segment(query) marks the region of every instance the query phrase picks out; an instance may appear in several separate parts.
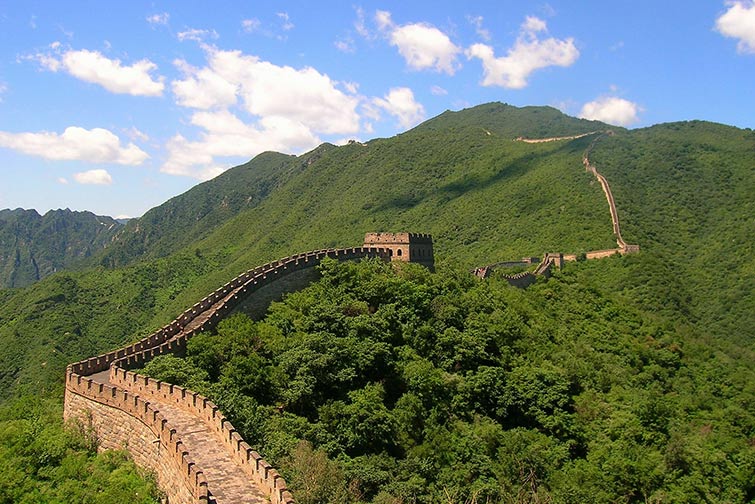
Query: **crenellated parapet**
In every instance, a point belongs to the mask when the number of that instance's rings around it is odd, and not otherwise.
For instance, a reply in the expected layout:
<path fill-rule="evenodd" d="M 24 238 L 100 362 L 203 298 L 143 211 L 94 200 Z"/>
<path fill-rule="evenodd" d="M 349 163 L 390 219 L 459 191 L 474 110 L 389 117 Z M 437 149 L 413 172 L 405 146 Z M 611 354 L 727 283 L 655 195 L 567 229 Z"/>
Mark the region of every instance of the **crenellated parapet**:
<path fill-rule="evenodd" d="M 139 375 L 129 370 L 142 366 L 158 355 L 170 354 L 183 355 L 190 337 L 210 329 L 244 303 L 280 283 L 297 290 L 305 285 L 289 280 L 300 278 L 307 282 L 312 278 L 298 275 L 319 265 L 324 258 L 346 261 L 368 258 L 393 259 L 392 250 L 375 244 L 370 246 L 320 250 L 290 256 L 246 271 L 206 296 L 167 325 L 137 342 L 116 350 L 71 364 L 66 369 L 65 417 L 87 423 L 94 429 L 102 448 L 126 448 L 138 464 L 154 471 L 159 485 L 167 494 L 171 504 L 181 503 L 212 502 L 221 489 L 225 476 L 213 479 L 212 474 L 233 472 L 266 502 L 289 504 L 294 502 L 284 479 L 249 445 L 209 399 L 187 389 Z M 214 440 L 223 448 L 224 464 L 232 463 L 231 469 L 214 467 L 215 461 L 201 450 L 190 451 L 182 438 L 196 436 L 196 432 L 183 430 L 181 426 L 187 418 L 202 425 L 201 439 Z M 429 235 L 396 233 L 412 243 L 433 246 Z"/>
<path fill-rule="evenodd" d="M 421 264 L 432 270 L 434 267 L 434 260 L 432 236 L 428 234 L 406 233 L 397 233 L 380 232 L 376 233 L 366 233 L 364 241 L 364 247 L 378 247 L 388 250 L 392 261 L 412 262 Z"/>

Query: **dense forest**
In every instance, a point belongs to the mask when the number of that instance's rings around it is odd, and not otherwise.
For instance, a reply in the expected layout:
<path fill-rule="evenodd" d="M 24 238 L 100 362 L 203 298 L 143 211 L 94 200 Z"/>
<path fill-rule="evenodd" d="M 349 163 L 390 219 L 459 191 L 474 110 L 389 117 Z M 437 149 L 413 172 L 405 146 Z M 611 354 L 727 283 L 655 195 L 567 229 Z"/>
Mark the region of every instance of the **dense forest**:
<path fill-rule="evenodd" d="M 751 163 L 755 132 L 695 120 L 628 131 L 619 128 L 596 144 L 590 158 L 611 184 L 626 241 L 642 246 L 638 255 L 571 263 L 551 279 L 517 291 L 496 278 L 481 283 L 469 274 L 470 267 L 550 252 L 578 253 L 615 246 L 606 201 L 598 183 L 582 166 L 581 157 L 591 138 L 528 145 L 513 138 L 554 136 L 608 129 L 609 125 L 570 118 L 551 108 L 488 104 L 457 112 L 447 112 L 399 136 L 338 147 L 327 144 L 299 157 L 268 152 L 201 185 L 117 229 L 104 249 L 60 267 L 60 271 L 24 288 L 0 289 L 0 464 L 13 483 L 2 491 L 0 502 L 16 502 L 27 493 L 34 502 L 101 502 L 91 495 L 112 495 L 110 502 L 158 498 L 156 491 L 121 454 L 96 454 L 86 433 L 65 430 L 61 418 L 64 365 L 139 340 L 242 271 L 280 257 L 317 248 L 356 246 L 368 231 L 413 231 L 433 234 L 439 273 L 408 267 L 396 271 L 382 264 L 325 265 L 321 282 L 274 305 L 265 319 L 253 322 L 239 315 L 191 342 L 187 359 L 162 358 L 144 371 L 211 395 L 255 447 L 282 470 L 302 502 L 640 502 L 752 501 L 755 477 L 754 294 L 755 175 Z M 67 479 L 77 480 L 82 493 L 65 490 Z"/>
<path fill-rule="evenodd" d="M 570 502 L 746 502 L 755 496 L 755 450 L 751 447 L 755 425 L 755 371 L 710 348 L 692 326 L 683 335 L 655 317 L 621 303 L 594 286 L 584 284 L 569 270 L 525 290 L 512 289 L 504 280 L 479 281 L 460 268 L 444 267 L 435 275 L 416 265 L 394 266 L 376 260 L 346 264 L 324 262 L 320 281 L 272 306 L 264 320 L 255 323 L 241 313 L 221 323 L 216 333 L 192 338 L 185 359 L 164 355 L 153 360 L 141 371 L 159 379 L 189 387 L 213 398 L 243 433 L 286 477 L 301 503 Z"/>

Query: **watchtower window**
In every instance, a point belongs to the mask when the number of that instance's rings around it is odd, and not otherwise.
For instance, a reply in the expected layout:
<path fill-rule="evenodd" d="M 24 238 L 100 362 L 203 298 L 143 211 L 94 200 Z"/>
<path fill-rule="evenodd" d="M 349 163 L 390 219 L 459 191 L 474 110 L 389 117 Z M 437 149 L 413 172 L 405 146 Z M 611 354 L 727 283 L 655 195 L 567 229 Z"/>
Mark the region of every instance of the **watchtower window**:
<path fill-rule="evenodd" d="M 402 251 L 403 250 L 399 249 L 397 251 L 397 256 L 402 256 Z"/>
<path fill-rule="evenodd" d="M 389 256 L 392 257 L 393 255 L 393 251 L 394 250 L 390 249 L 388 251 Z"/>

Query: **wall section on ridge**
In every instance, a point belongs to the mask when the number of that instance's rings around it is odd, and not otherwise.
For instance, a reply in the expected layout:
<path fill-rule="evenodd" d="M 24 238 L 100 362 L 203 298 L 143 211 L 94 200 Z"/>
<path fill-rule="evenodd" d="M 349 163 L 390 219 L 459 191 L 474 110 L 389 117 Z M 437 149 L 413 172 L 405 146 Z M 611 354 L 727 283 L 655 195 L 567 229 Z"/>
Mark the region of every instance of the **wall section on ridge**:
<path fill-rule="evenodd" d="M 212 488 L 180 439 L 180 434 L 159 410 L 161 401 L 167 401 L 202 420 L 210 432 L 219 434 L 223 447 L 257 486 L 267 492 L 271 503 L 277 504 L 294 502 L 283 478 L 243 440 L 231 424 L 208 399 L 187 389 L 150 379 L 142 380 L 128 370 L 142 365 L 158 355 L 169 353 L 182 355 L 189 339 L 195 334 L 212 328 L 237 308 L 255 314 L 262 313 L 271 300 L 279 298 L 283 293 L 301 288 L 316 278 L 314 268 L 325 258 L 345 261 L 376 257 L 390 261 L 390 255 L 386 249 L 375 247 L 356 247 L 348 249 L 329 249 L 291 256 L 250 270 L 238 276 L 201 300 L 163 328 L 135 343 L 114 351 L 69 365 L 66 370 L 65 419 L 76 419 L 93 428 L 103 449 L 115 448 L 128 450 L 138 465 L 153 470 L 160 487 L 168 496 L 171 504 L 208 503 Z"/>

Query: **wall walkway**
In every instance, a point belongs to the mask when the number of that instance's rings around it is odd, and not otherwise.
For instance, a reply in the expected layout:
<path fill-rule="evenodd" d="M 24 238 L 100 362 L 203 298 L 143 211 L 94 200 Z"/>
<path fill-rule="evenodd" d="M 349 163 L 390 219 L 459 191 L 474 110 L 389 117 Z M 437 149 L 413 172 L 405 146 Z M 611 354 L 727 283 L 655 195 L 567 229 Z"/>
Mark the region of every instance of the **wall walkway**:
<path fill-rule="evenodd" d="M 288 257 L 245 272 L 204 298 L 160 330 L 129 346 L 69 365 L 66 370 L 65 417 L 78 419 L 94 428 L 102 448 L 126 448 L 137 463 L 154 471 L 160 488 L 165 492 L 170 504 L 207 503 L 294 503 L 293 497 L 287 488 L 285 480 L 255 451 L 242 439 L 233 426 L 210 400 L 187 389 L 135 374 L 130 369 L 141 366 L 156 356 L 168 353 L 183 355 L 188 340 L 194 335 L 213 327 L 236 307 L 259 291 L 297 273 L 314 267 L 327 257 L 342 261 L 373 257 L 389 259 L 388 251 L 382 248 L 361 247 L 357 248 L 321 250 Z M 289 284 L 292 289 L 300 286 Z"/>

